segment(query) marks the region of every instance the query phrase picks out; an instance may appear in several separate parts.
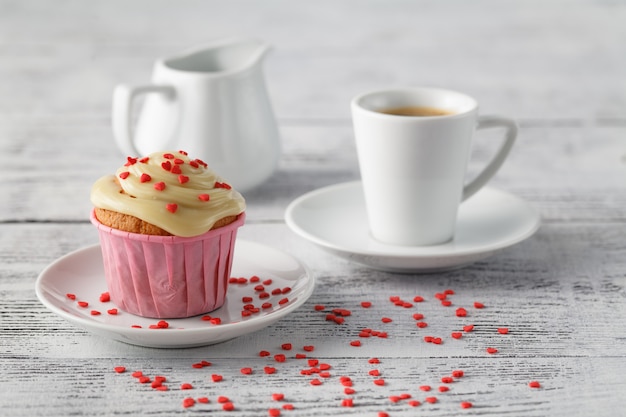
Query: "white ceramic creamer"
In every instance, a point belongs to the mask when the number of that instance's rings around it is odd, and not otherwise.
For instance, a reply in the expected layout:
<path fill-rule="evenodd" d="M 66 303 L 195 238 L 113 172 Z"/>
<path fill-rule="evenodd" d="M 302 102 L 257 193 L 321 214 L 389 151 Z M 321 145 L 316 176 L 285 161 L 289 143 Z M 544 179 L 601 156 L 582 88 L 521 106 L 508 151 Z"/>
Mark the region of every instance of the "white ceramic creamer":
<path fill-rule="evenodd" d="M 161 150 L 180 149 L 187 151 L 191 156 L 204 160 L 215 171 L 237 189 L 245 192 L 264 182 L 275 171 L 280 155 L 280 140 L 276 123 L 266 87 L 262 67 L 263 60 L 270 46 L 262 41 L 247 39 L 230 39 L 219 41 L 174 57 L 156 60 L 151 83 L 144 85 L 118 85 L 114 90 L 112 118 L 114 136 L 120 149 L 129 155 L 144 155 Z M 138 118 L 135 130 L 132 125 L 133 100 L 144 93 L 145 99 Z"/>

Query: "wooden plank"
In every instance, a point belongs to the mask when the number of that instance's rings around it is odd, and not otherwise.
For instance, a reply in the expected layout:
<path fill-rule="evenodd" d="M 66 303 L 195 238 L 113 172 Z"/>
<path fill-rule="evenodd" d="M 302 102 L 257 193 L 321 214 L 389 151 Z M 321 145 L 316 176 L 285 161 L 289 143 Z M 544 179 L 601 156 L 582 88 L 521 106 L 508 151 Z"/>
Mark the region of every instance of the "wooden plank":
<path fill-rule="evenodd" d="M 244 415 L 260 413 L 272 406 L 271 392 L 283 392 L 301 415 L 345 415 L 340 375 L 354 379 L 356 413 L 372 413 L 387 409 L 407 416 L 414 409 L 389 402 L 388 397 L 408 392 L 422 403 L 427 394 L 418 390 L 419 385 L 441 386 L 439 379 L 455 369 L 463 369 L 467 376 L 452 384 L 450 393 L 431 393 L 440 399 L 436 406 L 424 405 L 430 415 L 445 415 L 458 409 L 460 401 L 471 401 L 481 413 L 540 416 L 547 413 L 580 415 L 615 403 L 625 388 L 623 337 L 626 316 L 622 314 L 625 291 L 623 252 L 615 244 L 626 232 L 622 225 L 545 226 L 535 238 L 467 268 L 447 273 L 415 276 L 391 274 L 366 269 L 327 255 L 277 225 L 248 225 L 241 230 L 241 236 L 285 249 L 302 258 L 317 273 L 319 284 L 313 297 L 301 309 L 265 330 L 211 347 L 181 350 L 156 350 L 129 346 L 86 333 L 47 311 L 35 298 L 32 288 L 36 275 L 48 262 L 72 249 L 96 241 L 91 225 L 37 225 L 1 225 L 0 251 L 3 255 L 0 292 L 4 293 L 0 359 L 7 370 L 4 380 L 16 389 L 8 405 L 11 415 L 28 415 L 29 386 L 45 387 L 39 398 L 51 416 L 84 409 L 86 397 L 92 410 L 133 413 L 143 410 L 164 410 L 172 414 L 183 413 L 182 398 L 208 395 L 212 400 L 211 410 L 215 410 L 217 395 L 228 395 Z M 308 344 L 317 348 L 307 355 L 332 365 L 331 374 L 322 387 L 310 387 L 312 377 L 299 374 L 308 365 L 292 357 Z M 166 374 L 172 390 L 164 395 L 139 384 L 130 375 L 116 375 L 111 368 L 119 365 L 151 375 Z M 280 344 L 290 342 L 294 348 L 285 364 L 257 357 L 260 350 L 281 353 Z M 396 294 L 408 299 L 419 293 L 427 300 L 408 309 L 392 305 L 388 298 Z M 327 321 L 324 315 L 334 308 L 348 308 L 353 312 L 341 326 Z M 433 295 L 450 287 L 455 290 L 452 307 L 442 307 Z M 365 327 L 388 332 L 388 338 L 358 338 L 358 332 Z M 457 341 L 448 335 L 470 322 L 476 327 Z M 368 369 L 379 369 L 386 382 L 384 387 L 374 386 Z M 411 314 L 421 312 L 430 326 L 418 330 Z M 202 359 L 212 361 L 214 366 L 201 372 L 190 365 Z M 442 346 L 425 343 L 422 337 L 430 334 L 444 337 Z M 468 318 L 457 318 L 453 312 L 458 305 L 468 308 Z M 254 377 L 244 377 L 238 370 L 245 365 L 254 368 Z M 268 365 L 280 369 L 276 376 L 266 376 L 261 370 Z M 212 372 L 226 376 L 222 384 L 208 382 Z M 530 380 L 540 380 L 544 388 L 535 391 L 526 386 Z M 196 388 L 191 392 L 178 390 L 181 383 L 190 381 Z M 500 349 L 496 356 L 485 353 L 486 346 Z M 382 364 L 373 366 L 366 361 L 379 356 Z M 484 302 L 484 310 L 471 308 L 474 301 Z M 364 299 L 374 302 L 367 310 L 359 305 Z M 509 335 L 498 335 L 498 327 L 508 327 Z M 314 311 L 315 304 L 325 304 L 325 312 Z M 351 340 L 362 340 L 362 347 L 351 347 Z M 381 317 L 391 317 L 392 323 L 382 324 Z"/>

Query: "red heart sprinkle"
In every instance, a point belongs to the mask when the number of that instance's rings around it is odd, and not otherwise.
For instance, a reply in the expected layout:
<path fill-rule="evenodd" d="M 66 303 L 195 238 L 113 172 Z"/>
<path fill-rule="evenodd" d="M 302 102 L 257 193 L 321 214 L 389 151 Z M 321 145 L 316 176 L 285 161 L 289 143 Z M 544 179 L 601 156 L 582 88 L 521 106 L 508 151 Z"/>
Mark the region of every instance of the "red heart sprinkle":
<path fill-rule="evenodd" d="M 459 378 L 464 376 L 464 371 L 460 370 L 455 370 L 452 372 L 452 376 L 456 378 Z"/>
<path fill-rule="evenodd" d="M 347 398 L 342 400 L 342 406 L 347 407 L 353 407 L 353 399 L 351 398 Z"/>
<path fill-rule="evenodd" d="M 264 373 L 267 374 L 272 374 L 276 372 L 276 368 L 267 366 L 265 367 L 264 368 Z"/>
<path fill-rule="evenodd" d="M 286 344 L 282 344 L 281 347 L 284 350 L 291 350 L 292 348 L 292 344 L 290 343 L 284 343 Z"/>
<path fill-rule="evenodd" d="M 126 179 L 130 174 L 130 172 L 123 172 L 119 174 L 119 178 L 124 179 Z"/>
<path fill-rule="evenodd" d="M 372 305 L 372 303 L 368 301 L 364 301 L 360 303 L 363 308 L 370 308 Z"/>
<path fill-rule="evenodd" d="M 143 183 L 151 181 L 151 177 L 150 175 L 146 173 L 142 173 L 142 175 L 140 177 L 140 182 Z"/>
<path fill-rule="evenodd" d="M 474 325 L 467 325 L 463 327 L 463 331 L 465 332 L 469 332 L 473 331 L 474 327 Z"/>
<path fill-rule="evenodd" d="M 184 184 L 188 182 L 189 181 L 189 177 L 181 174 L 181 175 L 178 176 L 178 181 L 180 184 Z"/>
<path fill-rule="evenodd" d="M 195 400 L 192 398 L 188 397 L 183 400 L 183 407 L 188 408 L 194 405 L 195 404 Z"/>
<path fill-rule="evenodd" d="M 473 404 L 470 402 L 461 402 L 460 404 L 461 408 L 468 409 L 466 408 L 471 408 Z"/>
<path fill-rule="evenodd" d="M 210 198 L 209 194 L 199 194 L 198 197 L 199 200 L 206 202 L 210 200 Z"/>
<path fill-rule="evenodd" d="M 169 212 L 174 213 L 176 212 L 178 208 L 177 204 L 173 203 L 168 203 L 167 205 L 166 203 L 166 208 Z"/>
<path fill-rule="evenodd" d="M 284 394 L 280 393 L 273 393 L 272 395 L 272 399 L 275 401 L 282 401 L 284 398 Z"/>
<path fill-rule="evenodd" d="M 541 384 L 537 381 L 532 381 L 528 383 L 529 387 L 534 388 L 540 388 L 541 386 Z"/>
<path fill-rule="evenodd" d="M 170 171 L 173 174 L 181 174 L 182 172 L 182 171 L 179 165 L 173 165 Z"/>
<path fill-rule="evenodd" d="M 223 380 L 223 376 L 218 374 L 212 374 L 211 378 L 213 382 L 219 382 Z"/>
<path fill-rule="evenodd" d="M 228 190 L 232 188 L 229 184 L 220 182 L 215 182 L 214 188 L 217 188 L 228 189 Z"/>
<path fill-rule="evenodd" d="M 498 352 L 498 349 L 490 347 L 489 347 L 486 349 L 487 353 L 492 354 L 494 354 Z"/>
<path fill-rule="evenodd" d="M 498 328 L 497 330 L 499 334 L 508 334 L 509 331 L 508 328 Z"/>
<path fill-rule="evenodd" d="M 158 191 L 163 191 L 166 187 L 165 183 L 163 182 L 158 182 L 153 185 L 154 189 Z"/>
<path fill-rule="evenodd" d="M 351 341 L 350 344 L 352 346 L 357 347 L 361 346 L 361 342 L 358 340 L 354 340 L 356 341 Z"/>
<path fill-rule="evenodd" d="M 474 307 L 477 309 L 481 309 L 485 307 L 483 303 L 479 302 L 474 302 Z"/>
<path fill-rule="evenodd" d="M 452 337 L 456 339 L 460 339 L 462 337 L 462 333 L 460 332 L 453 332 L 451 333 L 451 337 Z"/>
<path fill-rule="evenodd" d="M 306 352 L 310 352 L 314 350 L 314 346 L 310 345 L 306 345 L 308 346 L 303 346 L 303 350 L 308 351 Z"/>
<path fill-rule="evenodd" d="M 379 386 L 383 386 L 385 384 L 385 380 L 383 379 L 377 379 L 373 380 L 374 384 Z"/>
<path fill-rule="evenodd" d="M 114 368 L 114 371 L 117 373 L 124 373 L 126 370 L 127 369 L 123 366 L 118 366 Z"/>
<path fill-rule="evenodd" d="M 166 161 L 162 163 L 161 166 L 164 170 L 169 171 L 167 172 L 171 171 L 172 167 L 172 165 L 170 161 Z"/>

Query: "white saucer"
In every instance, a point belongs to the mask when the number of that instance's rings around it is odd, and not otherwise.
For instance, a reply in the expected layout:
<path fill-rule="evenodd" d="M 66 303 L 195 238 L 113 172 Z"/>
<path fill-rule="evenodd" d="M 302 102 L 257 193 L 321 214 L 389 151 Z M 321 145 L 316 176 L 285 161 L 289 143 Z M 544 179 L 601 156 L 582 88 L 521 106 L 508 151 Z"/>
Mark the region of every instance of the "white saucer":
<path fill-rule="evenodd" d="M 377 241 L 370 237 L 361 183 L 357 181 L 333 185 L 310 192 L 296 199 L 288 206 L 285 216 L 287 225 L 297 234 L 311 241 L 331 253 L 372 268 L 391 272 L 414 273 L 434 272 L 458 268 L 490 256 L 497 251 L 515 244 L 529 237 L 539 229 L 540 217 L 526 202 L 508 193 L 485 187 L 460 206 L 455 239 L 442 245 L 416 247 L 388 245 Z"/>
<path fill-rule="evenodd" d="M 177 348 L 210 345 L 256 331 L 272 324 L 304 303 L 314 291 L 314 278 L 307 267 L 294 257 L 278 250 L 261 244 L 237 239 L 231 276 L 249 278 L 256 275 L 263 281 L 271 278 L 272 283 L 265 286 L 268 293 L 273 289 L 290 287 L 290 291 L 261 300 L 253 287 L 263 283 L 230 284 L 225 305 L 208 315 L 221 319 L 221 324 L 213 324 L 199 316 L 182 319 L 167 319 L 168 329 L 149 329 L 150 325 L 158 324 L 159 319 L 142 318 L 119 310 L 117 315 L 107 314 L 108 310 L 117 307 L 111 302 L 99 302 L 100 296 L 106 289 L 100 245 L 80 249 L 56 260 L 41 273 L 36 283 L 37 295 L 43 304 L 57 314 L 73 323 L 94 333 L 130 344 L 160 348 Z M 265 302 L 271 303 L 273 307 L 263 309 L 247 317 L 242 317 L 244 295 L 254 297 L 253 304 L 259 307 Z M 89 307 L 80 307 L 78 301 L 89 302 Z M 69 299 L 67 294 L 75 294 L 76 300 Z M 101 315 L 92 315 L 91 310 L 99 311 Z M 135 324 L 142 328 L 132 328 Z"/>

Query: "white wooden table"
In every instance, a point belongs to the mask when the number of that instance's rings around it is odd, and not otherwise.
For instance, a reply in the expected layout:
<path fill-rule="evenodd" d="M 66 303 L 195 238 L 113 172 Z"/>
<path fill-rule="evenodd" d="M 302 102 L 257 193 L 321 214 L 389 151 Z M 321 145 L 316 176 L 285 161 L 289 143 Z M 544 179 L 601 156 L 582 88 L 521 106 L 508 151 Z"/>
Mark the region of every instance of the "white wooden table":
<path fill-rule="evenodd" d="M 8 416 L 173 415 L 209 412 L 213 415 L 262 416 L 277 408 L 283 416 L 356 415 L 407 415 L 623 416 L 626 385 L 626 5 L 620 1 L 314 1 L 35 1 L 0 1 L 0 255 L 0 414 Z M 279 170 L 266 184 L 247 194 L 248 220 L 239 237 L 284 250 L 310 265 L 318 281 L 314 295 L 300 309 L 268 328 L 218 345 L 188 349 L 150 349 L 120 343 L 83 331 L 49 311 L 37 300 L 33 286 L 40 271 L 63 254 L 98 242 L 96 232 L 88 220 L 90 186 L 95 179 L 115 169 L 124 157 L 115 147 L 110 127 L 110 95 L 115 84 L 146 82 L 154 59 L 231 34 L 250 35 L 269 41 L 276 48 L 266 61 L 265 72 L 282 137 L 283 153 Z M 292 233 L 282 220 L 287 204 L 301 194 L 327 185 L 358 179 L 348 102 L 361 91 L 392 85 L 432 85 L 461 90 L 479 99 L 483 113 L 499 113 L 517 118 L 523 130 L 514 151 L 491 185 L 521 197 L 542 215 L 542 227 L 532 238 L 460 270 L 436 274 L 402 275 L 375 271 L 332 256 Z M 448 333 L 461 322 L 433 296 L 449 288 L 454 306 L 466 306 L 475 330 L 454 341 Z M 156 391 L 130 375 L 135 371 L 168 377 L 169 391 Z M 431 333 L 445 336 L 443 344 L 426 343 L 411 314 L 425 313 Z M 410 297 L 421 294 L 427 301 L 408 310 L 389 302 L 391 296 Z M 329 375 L 301 375 L 310 358 L 329 365 Z M 341 325 L 326 321 L 326 314 L 336 307 L 353 312 Z M 474 160 L 477 166 L 489 157 L 488 141 L 477 140 Z M 363 327 L 387 332 L 388 338 L 359 338 Z M 448 384 L 440 379 L 462 369 L 465 375 Z M 229 397 L 235 410 L 224 411 L 219 396 Z M 192 368 L 201 359 L 213 363 L 209 369 Z M 353 391 L 346 392 L 341 377 L 351 377 Z M 286 362 L 276 362 L 273 355 L 286 353 Z M 264 374 L 264 366 L 276 367 L 276 374 Z M 194 398 L 195 406 L 184 407 L 184 398 Z M 484 302 L 485 309 L 473 309 L 473 301 Z M 220 383 L 212 382 L 212 373 L 224 376 Z M 242 375 L 241 367 L 253 368 L 252 375 Z M 498 354 L 487 354 L 486 347 L 498 347 Z M 117 375 L 116 366 L 125 366 L 128 372 Z M 293 345 L 291 352 L 280 349 L 285 342 Z M 360 348 L 349 345 L 352 340 L 362 340 Z M 273 356 L 260 358 L 263 349 Z M 311 386 L 314 377 L 324 383 Z"/>

